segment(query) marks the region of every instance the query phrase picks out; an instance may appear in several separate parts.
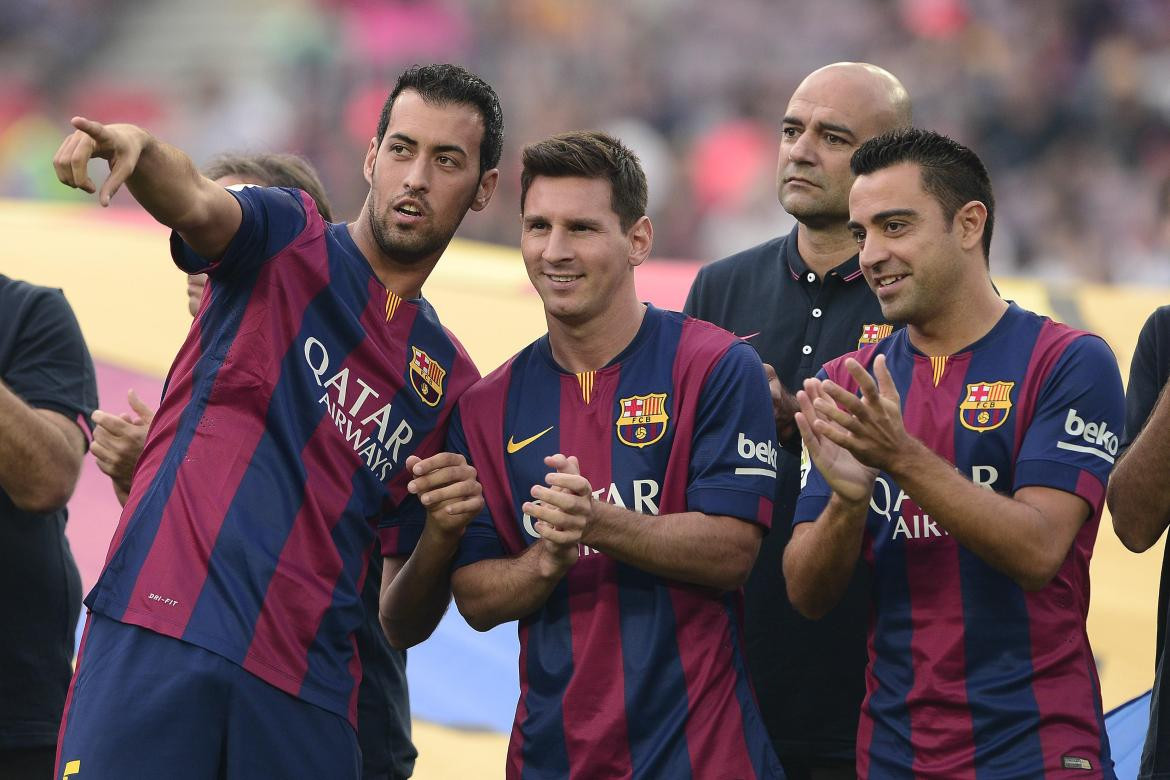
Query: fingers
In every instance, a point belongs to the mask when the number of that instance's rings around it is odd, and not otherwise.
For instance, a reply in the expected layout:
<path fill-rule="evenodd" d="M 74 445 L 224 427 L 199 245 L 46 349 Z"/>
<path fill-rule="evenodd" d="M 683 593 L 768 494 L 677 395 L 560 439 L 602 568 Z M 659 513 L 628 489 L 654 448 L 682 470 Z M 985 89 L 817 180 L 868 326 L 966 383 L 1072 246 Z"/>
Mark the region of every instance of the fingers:
<path fill-rule="evenodd" d="M 548 487 L 537 485 L 531 489 L 531 495 L 538 501 L 555 507 L 563 511 L 584 515 L 588 513 L 590 496 L 588 492 L 579 493 L 568 489 L 556 489 L 561 486 Z M 574 478 L 570 475 L 559 475 L 565 478 Z"/>
<path fill-rule="evenodd" d="M 148 405 L 143 402 L 134 389 L 130 389 L 127 394 L 127 400 L 131 407 L 139 416 L 145 424 L 149 425 L 155 415 L 155 411 Z"/>
<path fill-rule="evenodd" d="M 462 454 L 447 452 L 441 452 L 422 460 L 413 454 L 407 458 L 406 465 L 412 474 L 418 477 L 425 476 L 434 472 L 448 467 L 466 465 L 466 459 Z"/>
<path fill-rule="evenodd" d="M 534 521 L 542 521 L 560 531 L 573 531 L 579 539 L 587 523 L 584 517 L 575 513 L 566 512 L 544 499 L 535 501 L 525 502 L 522 507 L 522 511 L 529 515 Z"/>
<path fill-rule="evenodd" d="M 92 415 L 92 420 L 97 427 L 94 433 L 96 437 L 103 432 L 111 436 L 119 437 L 127 435 L 133 427 L 133 423 L 118 415 L 111 414 L 100 409 L 94 411 Z"/>
<path fill-rule="evenodd" d="M 87 165 L 94 148 L 93 140 L 82 132 L 74 132 L 65 139 L 54 155 L 53 164 L 58 180 L 65 184 L 92 194 L 96 189 L 88 175 Z"/>
<path fill-rule="evenodd" d="M 560 545 L 564 546 L 577 544 L 581 537 L 581 533 L 579 529 L 569 530 L 563 530 L 543 520 L 537 520 L 534 524 L 534 529 L 544 539 L 556 545 Z"/>
<path fill-rule="evenodd" d="M 71 120 L 71 125 L 77 130 L 89 136 L 99 143 L 108 140 L 108 133 L 102 123 L 79 116 L 74 116 Z"/>
<path fill-rule="evenodd" d="M 113 196 L 134 170 L 137 164 L 140 150 L 132 147 L 113 157 L 110 172 L 99 192 L 99 203 L 103 206 L 108 206 Z"/>
<path fill-rule="evenodd" d="M 891 373 L 888 367 L 885 355 L 878 355 L 874 362 L 874 372 L 877 379 L 878 389 L 881 397 L 896 402 L 900 409 L 900 397 Z"/>
<path fill-rule="evenodd" d="M 471 478 L 453 482 L 428 490 L 419 492 L 419 500 L 425 507 L 434 508 L 445 504 L 449 513 L 456 514 L 450 510 L 454 504 L 474 501 L 482 496 L 482 487 L 474 478 L 474 469 Z"/>
<path fill-rule="evenodd" d="M 438 465 L 431 462 L 434 458 L 429 458 L 415 465 L 413 471 L 417 476 L 408 482 L 407 487 L 408 491 L 425 499 L 427 494 L 438 493 L 445 487 L 472 482 L 478 489 L 477 473 L 474 467 L 468 465 L 462 456 L 454 455 L 457 461 L 447 465 Z M 435 504 L 439 499 L 432 498 L 422 502 L 427 505 Z M 447 456 L 451 453 L 441 453 Z"/>
<path fill-rule="evenodd" d="M 555 488 L 561 488 L 570 494 L 586 498 L 592 492 L 591 485 L 586 479 L 577 473 L 563 472 L 554 472 L 546 475 L 546 484 Z"/>
<path fill-rule="evenodd" d="M 559 472 L 570 474 L 580 475 L 580 468 L 578 459 L 574 456 L 566 456 L 560 453 L 543 458 L 546 465 L 557 470 Z"/>

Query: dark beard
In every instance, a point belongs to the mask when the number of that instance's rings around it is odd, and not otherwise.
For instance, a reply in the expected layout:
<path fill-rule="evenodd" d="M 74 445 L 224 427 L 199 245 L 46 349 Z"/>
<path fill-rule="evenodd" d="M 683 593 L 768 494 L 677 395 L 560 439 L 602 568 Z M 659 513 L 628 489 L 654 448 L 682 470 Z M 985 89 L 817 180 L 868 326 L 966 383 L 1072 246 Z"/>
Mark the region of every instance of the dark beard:
<path fill-rule="evenodd" d="M 381 252 L 398 264 L 405 266 L 412 266 L 420 264 L 445 247 L 449 240 L 441 243 L 422 232 L 403 236 L 394 236 L 386 228 L 385 224 L 377 218 L 372 200 L 367 202 L 367 215 L 373 237 Z"/>

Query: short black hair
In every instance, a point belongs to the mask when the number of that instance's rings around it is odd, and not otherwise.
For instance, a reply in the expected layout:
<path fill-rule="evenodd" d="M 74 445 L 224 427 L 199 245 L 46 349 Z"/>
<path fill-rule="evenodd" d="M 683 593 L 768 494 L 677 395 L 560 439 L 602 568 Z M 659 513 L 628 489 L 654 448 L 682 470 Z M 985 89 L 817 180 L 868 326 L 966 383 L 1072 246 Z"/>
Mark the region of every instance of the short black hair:
<path fill-rule="evenodd" d="M 376 134 L 376 143 L 380 145 L 387 130 L 394 101 L 404 90 L 413 89 L 427 102 L 433 104 L 467 104 L 475 107 L 483 120 L 484 128 L 479 157 L 480 175 L 497 166 L 502 153 L 504 125 L 502 111 L 497 94 L 484 80 L 462 67 L 454 64 L 413 65 L 402 73 L 383 105 Z"/>
<path fill-rule="evenodd" d="M 616 138 L 601 131 L 575 131 L 558 135 L 527 145 L 522 154 L 521 196 L 520 203 L 522 214 L 529 186 L 537 176 L 594 178 L 607 180 L 611 186 L 611 207 L 618 216 L 622 230 L 626 231 L 646 213 L 648 193 L 647 179 L 637 156 Z"/>
<path fill-rule="evenodd" d="M 950 222 L 961 207 L 972 201 L 979 201 L 986 207 L 987 215 L 982 241 L 985 258 L 989 259 L 994 217 L 994 199 L 989 175 L 982 161 L 971 149 L 942 134 L 919 128 L 903 128 L 887 132 L 866 141 L 855 151 L 851 159 L 851 168 L 854 176 L 866 175 L 902 163 L 912 163 L 920 166 L 922 186 L 939 203 L 945 219 Z"/>
<path fill-rule="evenodd" d="M 262 186 L 300 189 L 306 192 L 315 202 L 319 213 L 328 223 L 333 221 L 331 209 L 324 187 L 316 171 L 308 161 L 297 154 L 221 154 L 213 158 L 203 169 L 203 175 L 214 180 L 230 176 L 246 179 Z"/>

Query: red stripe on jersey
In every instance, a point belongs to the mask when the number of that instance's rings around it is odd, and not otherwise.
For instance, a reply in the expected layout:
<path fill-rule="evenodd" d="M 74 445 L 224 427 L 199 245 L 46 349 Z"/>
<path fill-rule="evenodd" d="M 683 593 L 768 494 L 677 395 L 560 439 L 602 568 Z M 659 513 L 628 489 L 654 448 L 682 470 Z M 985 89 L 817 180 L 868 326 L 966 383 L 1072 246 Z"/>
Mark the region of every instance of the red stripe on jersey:
<path fill-rule="evenodd" d="M 966 689 L 965 623 L 961 607 L 962 591 L 958 544 L 951 536 L 926 536 L 922 538 L 904 538 L 907 582 L 909 588 L 912 632 L 911 655 L 915 660 L 914 682 L 907 696 L 914 749 L 914 774 L 941 770 L 949 778 L 974 780 L 974 731 Z M 958 405 L 965 396 L 965 367 L 970 358 L 967 353 L 953 356 L 937 388 L 934 384 L 933 368 L 929 359 L 915 354 L 911 384 L 906 393 L 903 410 L 906 430 L 933 434 L 923 442 L 940 458 L 955 463 L 955 424 Z M 901 506 L 901 515 L 909 524 L 918 525 L 911 513 L 926 516 L 910 498 Z"/>
<path fill-rule="evenodd" d="M 570 776 L 628 777 L 632 771 L 626 716 L 623 653 L 617 564 L 610 556 L 581 547 L 581 556 L 566 575 L 574 667 L 562 701 L 565 740 Z M 577 457 L 583 475 L 605 500 L 611 481 L 621 481 L 622 475 L 612 474 L 613 434 L 598 437 L 598 431 L 613 431 L 616 393 L 621 368 L 598 370 L 589 405 L 583 402 L 580 386 L 574 374 L 560 376 L 560 452 Z"/>
<path fill-rule="evenodd" d="M 519 682 L 520 692 L 513 727 L 508 745 L 505 773 L 506 778 L 521 778 L 524 766 L 523 755 L 524 741 L 520 725 L 524 723 L 528 715 L 526 703 L 529 686 L 527 670 L 527 654 L 529 629 L 525 622 L 521 620 L 518 627 L 519 655 Z"/>
<path fill-rule="evenodd" d="M 268 262 L 261 267 L 239 327 L 239 333 L 264 332 L 271 334 L 271 349 L 266 354 L 277 356 L 270 364 L 255 364 L 256 351 L 248 338 L 237 338 L 229 349 L 209 396 L 204 414 L 179 467 L 171 495 L 164 508 L 156 536 L 137 578 L 126 610 L 135 613 L 134 623 L 170 635 L 182 634 L 206 579 L 209 559 L 226 513 L 250 464 L 250 458 L 265 431 L 266 411 L 281 370 L 280 357 L 287 353 L 301 326 L 299 314 L 328 282 L 328 269 L 293 275 L 287 274 L 284 263 Z M 323 230 L 323 222 L 315 221 L 286 249 L 290 263 L 306 265 L 328 263 L 324 253 L 301 251 L 308 235 Z M 175 566 L 175 550 L 193 550 L 195 565 Z M 189 506 L 199 506 L 207 519 L 200 523 L 188 522 Z M 268 296 L 278 289 L 285 300 L 279 305 L 269 305 Z M 152 593 L 179 603 L 171 606 L 149 598 Z M 178 414 L 181 406 L 172 402 L 167 405 Z M 277 283 L 271 278 L 283 272 L 285 276 Z M 144 489 L 148 480 L 136 480 Z M 157 432 L 150 438 L 162 441 Z"/>
<path fill-rule="evenodd" d="M 1088 565 L 1099 527 L 1100 511 L 1095 511 L 1078 531 L 1070 552 L 1054 580 L 1041 590 L 1025 593 L 1032 640 L 1032 687 L 1040 719 L 1039 738 L 1046 767 L 1060 767 L 1063 755 L 1088 758 L 1096 769 L 1100 765 L 1101 751 L 1099 681 L 1086 630 L 1089 601 Z M 1082 472 L 1076 490 L 1103 491 L 1097 478 L 1088 472 Z M 1075 713 L 1081 722 L 1070 728 L 1069 713 Z M 1067 602 L 1071 593 L 1076 602 L 1071 605 Z"/>

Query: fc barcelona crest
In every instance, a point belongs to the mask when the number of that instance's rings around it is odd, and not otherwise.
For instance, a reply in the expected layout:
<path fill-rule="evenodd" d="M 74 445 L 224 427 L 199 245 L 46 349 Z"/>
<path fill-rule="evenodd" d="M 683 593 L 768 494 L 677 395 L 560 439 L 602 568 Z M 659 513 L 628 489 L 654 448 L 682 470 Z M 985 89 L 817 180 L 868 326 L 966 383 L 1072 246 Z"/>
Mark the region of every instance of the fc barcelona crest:
<path fill-rule="evenodd" d="M 1016 382 L 996 381 L 998 382 L 980 382 L 967 384 L 965 397 L 960 406 L 960 421 L 964 427 L 980 433 L 998 428 L 1007 420 L 1012 407 L 1011 392 Z"/>
<path fill-rule="evenodd" d="M 423 402 L 433 407 L 439 403 L 443 394 L 443 382 L 447 371 L 425 352 L 411 345 L 413 355 L 409 368 L 409 373 L 411 384 Z"/>
<path fill-rule="evenodd" d="M 874 344 L 891 335 L 893 330 L 893 325 L 889 324 L 864 324 L 861 329 L 858 344 L 858 349 L 868 344 Z"/>
<path fill-rule="evenodd" d="M 662 438 L 667 428 L 669 417 L 666 411 L 667 393 L 653 393 L 645 395 L 637 395 L 619 400 L 620 413 L 616 421 L 617 437 L 624 445 L 641 448 L 653 444 Z"/>

